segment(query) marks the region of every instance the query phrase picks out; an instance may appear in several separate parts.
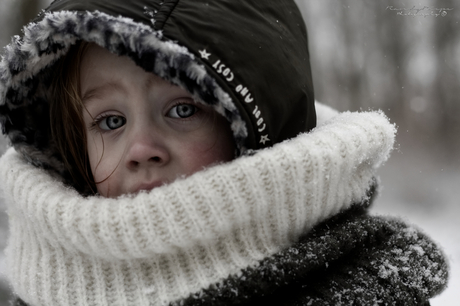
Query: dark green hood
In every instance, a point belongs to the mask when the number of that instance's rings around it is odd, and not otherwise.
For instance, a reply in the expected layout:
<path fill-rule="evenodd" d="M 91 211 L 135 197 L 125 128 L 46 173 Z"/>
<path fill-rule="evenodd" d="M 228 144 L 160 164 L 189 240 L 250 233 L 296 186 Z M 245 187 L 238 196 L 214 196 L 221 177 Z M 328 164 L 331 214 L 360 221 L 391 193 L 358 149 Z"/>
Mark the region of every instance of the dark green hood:
<path fill-rule="evenodd" d="M 6 49 L 0 67 L 0 123 L 15 147 L 25 155 L 35 165 L 56 170 L 62 175 L 65 171 L 50 136 L 48 103 L 49 99 L 49 89 L 54 64 L 78 40 L 94 42 L 116 54 L 129 56 L 142 68 L 186 89 L 198 100 L 210 104 L 230 122 L 239 154 L 267 147 L 312 129 L 316 124 L 314 101 L 306 28 L 296 4 L 290 0 L 257 1 L 241 0 L 138 0 L 134 1 L 108 0 L 56 0 L 30 24 L 25 27 L 23 37 L 17 37 Z"/>

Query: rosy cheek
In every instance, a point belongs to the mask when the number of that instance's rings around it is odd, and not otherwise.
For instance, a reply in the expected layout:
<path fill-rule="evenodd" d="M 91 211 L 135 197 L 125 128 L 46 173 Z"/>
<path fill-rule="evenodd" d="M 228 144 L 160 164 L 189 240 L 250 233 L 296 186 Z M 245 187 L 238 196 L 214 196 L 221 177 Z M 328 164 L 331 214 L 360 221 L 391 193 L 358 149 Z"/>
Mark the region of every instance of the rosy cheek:
<path fill-rule="evenodd" d="M 235 147 L 232 133 L 228 124 L 223 117 L 218 116 L 208 125 L 201 130 L 200 137 L 194 139 L 200 141 L 191 142 L 185 152 L 189 152 L 191 160 L 194 165 L 194 170 L 198 171 L 207 166 L 215 163 L 233 160 Z"/>
<path fill-rule="evenodd" d="M 105 197 L 108 197 L 108 187 L 107 189 L 104 183 L 102 183 L 97 185 L 97 189 L 99 194 Z"/>
<path fill-rule="evenodd" d="M 87 144 L 88 155 L 92 171 L 93 171 L 93 175 L 95 175 L 94 171 L 97 164 L 101 157 L 102 153 L 102 145 L 100 139 L 98 139 L 93 136 L 89 135 L 88 139 Z"/>
<path fill-rule="evenodd" d="M 105 197 L 116 197 L 122 194 L 123 194 L 123 192 L 119 185 L 119 183 L 116 178 L 117 178 L 117 173 L 113 173 L 112 175 L 106 175 L 99 177 L 99 184 L 96 184 L 99 194 Z"/>
<path fill-rule="evenodd" d="M 100 194 L 106 197 L 112 197 L 115 188 L 112 186 L 117 186 L 117 176 L 119 176 L 117 172 L 117 164 L 112 161 L 115 158 L 109 153 L 112 151 L 105 147 L 104 151 L 98 148 L 93 147 L 93 150 L 88 150 L 90 162 L 93 178 L 96 184 L 97 189 Z"/>
<path fill-rule="evenodd" d="M 205 167 L 210 165 L 216 163 L 229 160 L 227 152 L 221 147 L 219 142 L 211 138 L 212 141 L 205 141 L 197 143 L 192 143 L 187 146 L 182 152 L 184 152 L 187 162 L 187 174 L 193 174 L 193 173 L 201 170 Z"/>

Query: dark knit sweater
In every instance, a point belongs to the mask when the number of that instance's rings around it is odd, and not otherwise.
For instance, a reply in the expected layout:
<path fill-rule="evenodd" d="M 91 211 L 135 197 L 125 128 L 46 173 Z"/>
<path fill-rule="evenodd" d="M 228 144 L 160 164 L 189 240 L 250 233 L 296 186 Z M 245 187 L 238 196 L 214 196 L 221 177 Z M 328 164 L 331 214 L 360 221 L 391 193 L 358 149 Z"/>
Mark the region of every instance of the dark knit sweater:
<path fill-rule="evenodd" d="M 179 305 L 283 305 L 428 305 L 428 299 L 441 291 L 447 283 L 447 266 L 442 254 L 433 242 L 422 233 L 395 219 L 371 216 L 359 211 L 348 211 L 340 216 L 326 222 L 307 235 L 296 245 L 262 262 L 258 268 L 246 270 L 239 276 L 230 279 L 182 302 L 176 304 Z"/>

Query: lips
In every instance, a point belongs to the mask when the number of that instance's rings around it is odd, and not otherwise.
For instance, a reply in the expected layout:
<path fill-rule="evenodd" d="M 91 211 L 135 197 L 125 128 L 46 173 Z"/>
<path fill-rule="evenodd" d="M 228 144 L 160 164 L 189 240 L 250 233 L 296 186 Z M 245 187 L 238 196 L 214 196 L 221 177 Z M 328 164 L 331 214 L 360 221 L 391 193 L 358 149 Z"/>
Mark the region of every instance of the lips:
<path fill-rule="evenodd" d="M 147 183 L 143 183 L 141 184 L 135 188 L 134 189 L 133 193 L 137 193 L 144 190 L 147 191 L 149 191 L 157 187 L 164 185 L 167 182 L 159 181 L 155 181 L 153 182 Z"/>

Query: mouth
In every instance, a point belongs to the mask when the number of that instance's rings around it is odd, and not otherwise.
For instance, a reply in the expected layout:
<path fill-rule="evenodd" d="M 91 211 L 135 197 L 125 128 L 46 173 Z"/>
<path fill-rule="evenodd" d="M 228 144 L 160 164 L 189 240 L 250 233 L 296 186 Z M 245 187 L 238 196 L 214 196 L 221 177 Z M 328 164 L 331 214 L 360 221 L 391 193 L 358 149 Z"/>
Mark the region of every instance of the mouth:
<path fill-rule="evenodd" d="M 163 185 L 167 183 L 166 182 L 160 181 L 156 181 L 148 183 L 143 183 L 138 186 L 134 189 L 133 193 L 137 193 L 141 191 L 149 191 L 155 188 Z"/>

